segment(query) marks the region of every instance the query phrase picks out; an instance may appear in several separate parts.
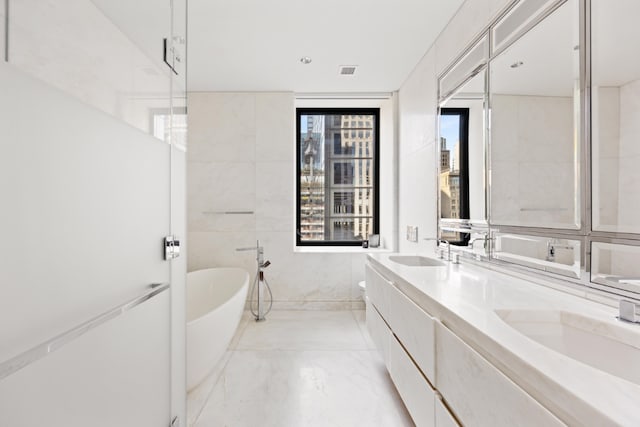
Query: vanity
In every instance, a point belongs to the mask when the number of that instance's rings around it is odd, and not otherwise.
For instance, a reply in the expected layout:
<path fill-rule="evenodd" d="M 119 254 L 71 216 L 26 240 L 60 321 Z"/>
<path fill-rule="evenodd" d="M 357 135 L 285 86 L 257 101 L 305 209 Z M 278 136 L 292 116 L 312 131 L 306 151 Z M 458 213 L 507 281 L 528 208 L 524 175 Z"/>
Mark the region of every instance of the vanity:
<path fill-rule="evenodd" d="M 617 310 L 572 294 L 468 263 L 456 264 L 425 255 L 370 254 L 366 267 L 367 296 L 366 307 L 367 327 L 385 363 L 391 378 L 417 426 L 479 425 L 483 426 L 640 425 L 640 326 L 616 321 Z M 417 262 L 418 257 L 428 261 Z"/>

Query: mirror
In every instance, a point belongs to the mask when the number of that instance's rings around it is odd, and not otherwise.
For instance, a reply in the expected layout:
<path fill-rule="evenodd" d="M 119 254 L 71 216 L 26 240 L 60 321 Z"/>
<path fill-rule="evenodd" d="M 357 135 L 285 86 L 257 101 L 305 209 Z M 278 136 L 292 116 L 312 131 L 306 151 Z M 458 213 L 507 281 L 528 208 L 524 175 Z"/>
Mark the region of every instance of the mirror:
<path fill-rule="evenodd" d="M 482 70 L 461 87 L 448 99 L 441 103 L 439 119 L 439 137 L 440 175 L 439 179 L 440 195 L 440 218 L 448 221 L 451 227 L 472 223 L 486 223 L 485 194 L 485 92 L 486 71 Z M 469 233 L 461 233 L 455 230 L 448 230 L 444 227 L 441 232 L 441 237 L 449 242 L 467 245 L 469 240 Z"/>
<path fill-rule="evenodd" d="M 490 220 L 492 225 L 500 225 L 571 229 L 581 229 L 580 204 L 580 150 L 578 130 L 580 106 L 578 0 L 569 0 L 523 35 L 490 62 Z"/>
<path fill-rule="evenodd" d="M 606 286 L 616 288 L 636 297 L 640 296 L 640 267 L 637 261 L 640 254 L 640 246 L 636 246 L 599 242 L 592 242 L 592 260 L 591 281 Z"/>
<path fill-rule="evenodd" d="M 591 24 L 592 56 L 592 176 L 593 230 L 633 233 L 640 233 L 640 194 L 637 189 L 640 182 L 640 145 L 637 141 L 640 137 L 640 58 L 631 51 L 629 44 L 640 38 L 640 28 L 636 22 L 640 12 L 640 3 L 636 0 L 592 0 Z"/>
<path fill-rule="evenodd" d="M 574 278 L 580 278 L 581 258 L 580 260 L 581 246 L 580 241 L 563 238 L 552 238 L 540 236 L 494 232 L 492 236 L 493 248 L 493 258 L 519 265 Z"/>

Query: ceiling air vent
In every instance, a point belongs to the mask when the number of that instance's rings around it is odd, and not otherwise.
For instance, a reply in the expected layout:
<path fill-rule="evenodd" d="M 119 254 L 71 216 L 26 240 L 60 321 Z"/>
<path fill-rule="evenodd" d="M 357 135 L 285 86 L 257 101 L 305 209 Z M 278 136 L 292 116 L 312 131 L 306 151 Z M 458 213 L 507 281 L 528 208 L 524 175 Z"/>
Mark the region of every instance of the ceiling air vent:
<path fill-rule="evenodd" d="M 350 76 L 354 75 L 356 70 L 357 66 L 353 65 L 344 65 L 339 67 L 339 74 L 341 75 L 345 75 Z"/>

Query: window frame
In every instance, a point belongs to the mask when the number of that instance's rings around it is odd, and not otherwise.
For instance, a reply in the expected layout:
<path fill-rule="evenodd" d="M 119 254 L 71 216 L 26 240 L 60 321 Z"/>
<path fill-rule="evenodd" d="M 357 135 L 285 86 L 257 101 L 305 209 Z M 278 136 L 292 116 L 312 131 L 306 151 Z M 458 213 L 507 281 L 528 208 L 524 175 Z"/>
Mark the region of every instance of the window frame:
<path fill-rule="evenodd" d="M 459 117 L 459 161 L 460 163 L 459 170 L 460 215 L 459 220 L 470 220 L 469 175 L 469 121 L 470 109 L 461 107 L 440 107 L 439 116 L 455 116 Z M 459 232 L 460 240 L 450 240 L 449 243 L 453 245 L 466 246 L 470 239 L 470 233 L 465 233 Z M 438 212 L 439 219 L 443 219 L 440 212 Z M 439 161 L 439 171 L 441 166 Z"/>
<path fill-rule="evenodd" d="M 367 157 L 372 157 L 373 163 L 373 179 L 371 187 L 373 194 L 373 211 L 371 215 L 362 214 L 365 216 L 372 216 L 372 234 L 380 234 L 380 220 L 379 216 L 380 210 L 380 108 L 364 107 L 340 107 L 332 108 L 296 107 L 296 149 L 295 153 L 296 173 L 295 215 L 296 219 L 295 230 L 297 247 L 345 247 L 362 246 L 362 240 L 344 240 L 302 240 L 301 225 L 301 175 L 302 171 L 300 158 L 302 149 L 301 144 L 302 116 L 311 115 L 372 115 L 375 122 L 372 127 L 374 132 L 373 145 L 373 155 L 359 154 L 356 149 L 353 155 L 343 157 L 347 159 L 355 159 Z M 333 164 L 339 159 L 332 159 L 325 166 L 325 179 L 331 179 L 332 174 L 327 171 L 333 170 Z M 325 209 L 329 208 L 327 202 L 335 190 L 340 190 L 340 186 L 330 185 L 331 189 L 325 196 Z M 359 185 L 351 186 L 365 188 Z M 334 144 L 330 144 L 332 151 Z M 345 131 L 341 129 L 341 135 Z"/>

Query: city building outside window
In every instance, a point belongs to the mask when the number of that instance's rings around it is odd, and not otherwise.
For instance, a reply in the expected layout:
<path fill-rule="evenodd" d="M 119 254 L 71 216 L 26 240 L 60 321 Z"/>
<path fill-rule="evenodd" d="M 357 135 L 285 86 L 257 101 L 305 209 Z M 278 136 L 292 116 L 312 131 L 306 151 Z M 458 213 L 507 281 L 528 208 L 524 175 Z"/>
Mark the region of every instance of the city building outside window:
<path fill-rule="evenodd" d="M 379 234 L 379 178 L 379 109 L 363 108 L 322 109 L 298 108 L 296 116 L 297 129 L 296 160 L 297 179 L 296 184 L 296 244 L 302 246 L 352 246 L 359 245 L 372 234 Z"/>

